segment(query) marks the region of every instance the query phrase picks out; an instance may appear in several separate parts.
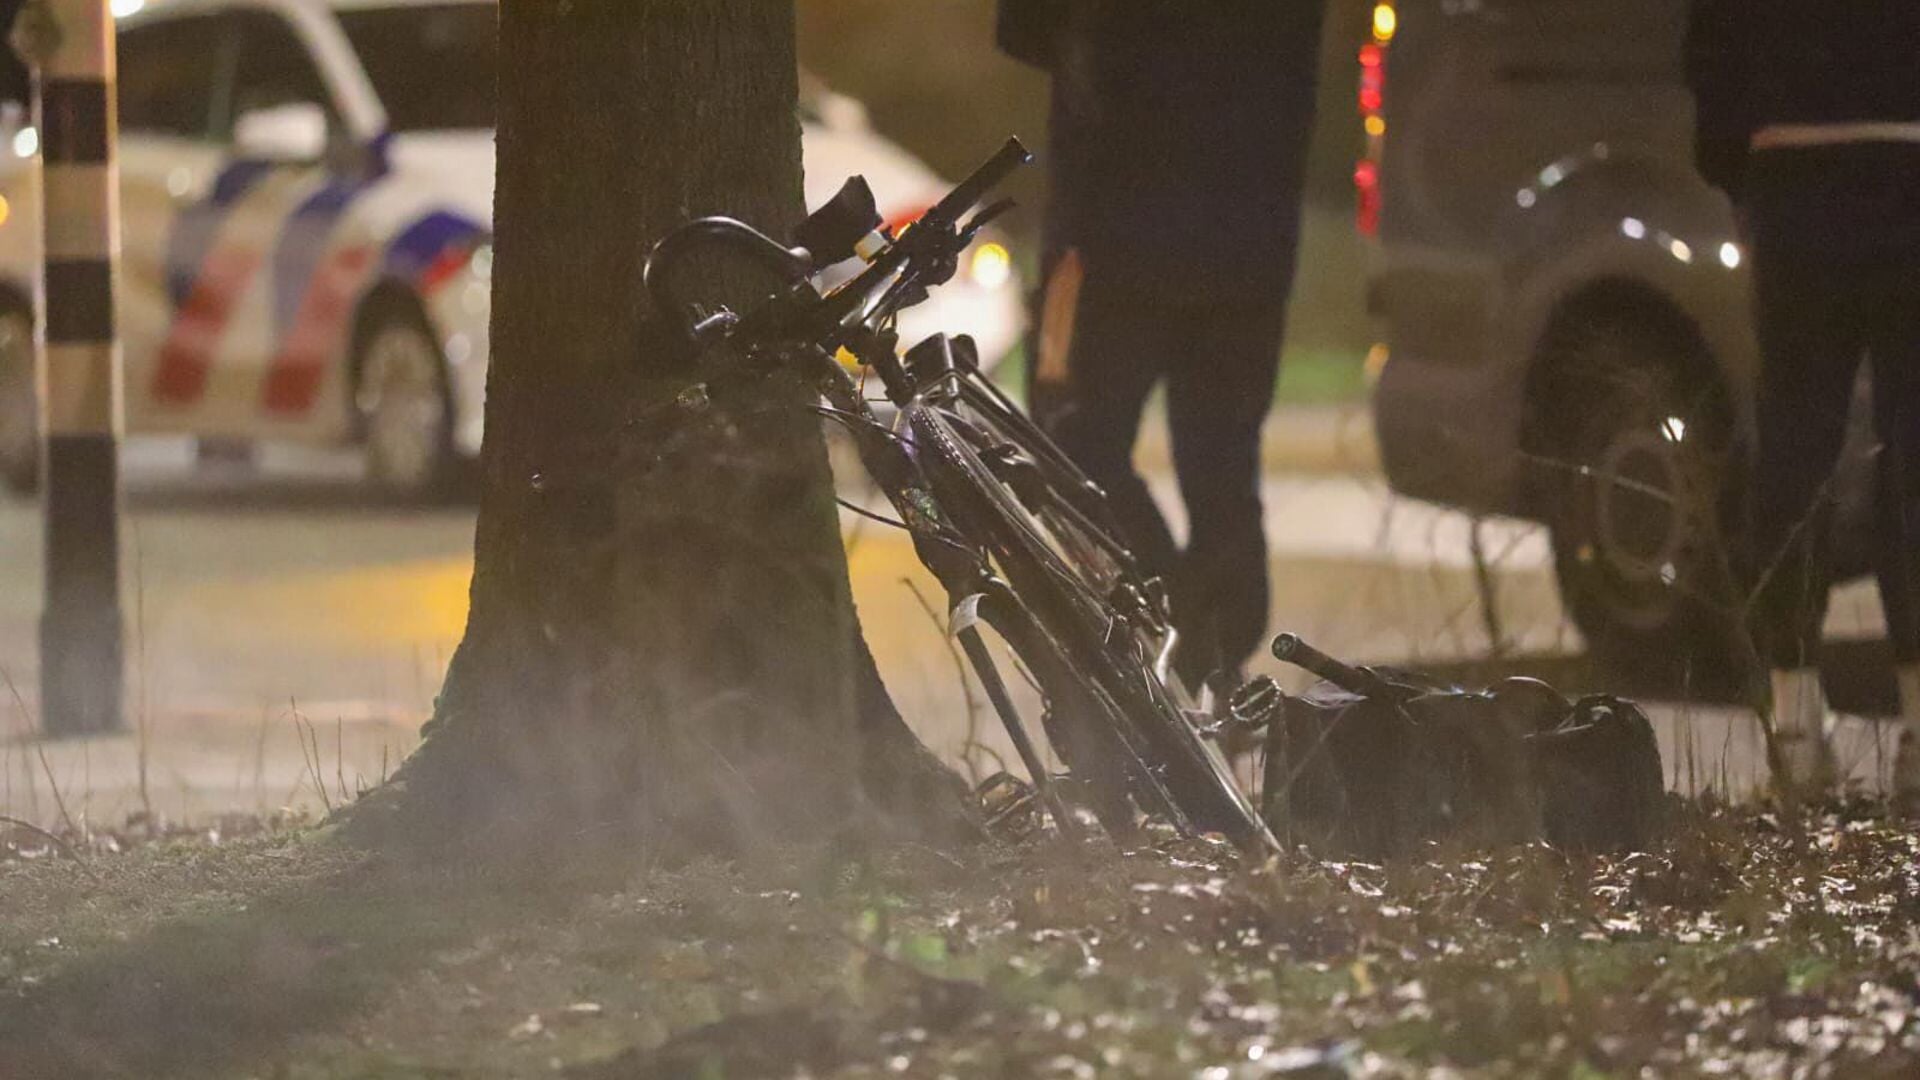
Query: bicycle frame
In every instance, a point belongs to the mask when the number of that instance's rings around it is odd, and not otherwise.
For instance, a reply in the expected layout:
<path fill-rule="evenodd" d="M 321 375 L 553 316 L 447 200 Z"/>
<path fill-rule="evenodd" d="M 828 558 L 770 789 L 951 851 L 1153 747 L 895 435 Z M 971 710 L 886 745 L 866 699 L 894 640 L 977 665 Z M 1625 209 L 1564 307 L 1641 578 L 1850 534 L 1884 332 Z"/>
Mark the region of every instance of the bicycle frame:
<path fill-rule="evenodd" d="M 853 278 L 822 296 L 807 275 L 814 261 L 806 248 L 787 248 L 738 221 L 715 217 L 691 223 L 662 240 L 647 263 L 646 284 L 659 308 L 680 320 L 699 357 L 707 343 L 725 339 L 740 345 L 747 371 L 784 367 L 806 376 L 824 403 L 815 410 L 848 429 L 860 461 L 912 539 L 917 556 L 948 593 L 950 624 L 1041 797 L 1063 834 L 1078 837 L 1079 822 L 1060 799 L 979 631 L 992 626 L 1039 675 L 1051 709 L 1067 711 L 1067 744 L 1047 719 L 1049 735 L 1079 775 L 1079 747 L 1094 753 L 1091 776 L 1124 783 L 1138 808 L 1162 815 L 1184 833 L 1206 821 L 1271 850 L 1276 844 L 1234 780 L 1217 765 L 1218 751 L 1198 735 L 1201 717 L 1170 665 L 1178 646 L 1165 603 L 1114 534 L 1104 497 L 1041 432 L 942 337 L 901 356 L 892 316 L 952 277 L 966 243 L 997 208 L 983 210 L 964 226 L 957 219 L 1027 154 L 1012 141 L 900 238 L 878 231 L 853 247 L 869 264 Z M 670 288 L 676 257 L 706 241 L 755 254 L 788 277 L 787 286 L 743 316 L 687 310 Z M 868 207 L 851 218 L 817 214 L 806 232 L 835 252 L 862 220 L 878 222 L 863 184 L 855 178 L 835 202 Z M 854 374 L 835 359 L 842 348 L 877 376 L 897 414 L 891 427 L 882 421 Z M 1108 829 L 1132 829 L 1131 817 L 1107 801 L 1096 807 Z M 1177 798 L 1162 777 L 1170 768 L 1186 779 Z M 965 403 L 994 431 L 975 425 L 961 411 Z M 1182 800 L 1196 800 L 1205 819 L 1189 817 Z"/>

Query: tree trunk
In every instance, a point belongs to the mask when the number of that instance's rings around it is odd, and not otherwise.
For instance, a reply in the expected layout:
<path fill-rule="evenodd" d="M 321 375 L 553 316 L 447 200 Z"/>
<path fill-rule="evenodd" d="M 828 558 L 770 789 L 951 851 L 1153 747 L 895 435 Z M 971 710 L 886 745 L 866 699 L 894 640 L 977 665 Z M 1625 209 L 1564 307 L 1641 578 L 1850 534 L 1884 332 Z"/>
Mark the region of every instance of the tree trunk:
<path fill-rule="evenodd" d="M 347 818 L 350 833 L 440 843 L 463 837 L 548 842 L 585 834 L 713 851 L 754 839 L 820 836 L 865 816 L 875 775 L 940 771 L 891 710 L 858 638 L 825 451 L 807 387 L 779 378 L 718 392 L 704 410 L 674 405 L 687 383 L 640 287 L 643 254 L 667 229 L 698 215 L 726 212 L 782 236 L 803 213 L 791 0 L 503 0 L 492 353 L 470 619 L 422 747 L 394 780 Z M 752 303 L 766 288 L 740 265 L 707 267 L 713 297 Z M 919 783 L 909 817 L 951 823 L 959 805 Z"/>

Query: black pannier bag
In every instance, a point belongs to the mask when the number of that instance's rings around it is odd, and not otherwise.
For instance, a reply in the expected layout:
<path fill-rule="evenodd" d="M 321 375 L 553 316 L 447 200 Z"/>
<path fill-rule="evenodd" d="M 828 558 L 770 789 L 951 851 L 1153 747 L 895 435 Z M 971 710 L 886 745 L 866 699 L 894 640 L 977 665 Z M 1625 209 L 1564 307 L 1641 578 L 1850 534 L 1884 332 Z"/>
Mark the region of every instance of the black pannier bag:
<path fill-rule="evenodd" d="M 1454 837 L 1469 843 L 1515 843 L 1539 839 L 1568 850 L 1619 851 L 1644 847 L 1656 831 L 1664 802 L 1663 770 L 1652 726 L 1638 706 L 1618 698 L 1596 694 L 1571 701 L 1542 681 L 1514 677 L 1482 691 L 1468 691 L 1399 669 L 1347 668 L 1287 634 L 1275 642 L 1275 654 L 1322 677 L 1307 693 L 1283 699 L 1267 728 L 1262 790 L 1263 812 L 1282 843 L 1350 857 L 1382 859 L 1406 852 L 1419 842 Z"/>

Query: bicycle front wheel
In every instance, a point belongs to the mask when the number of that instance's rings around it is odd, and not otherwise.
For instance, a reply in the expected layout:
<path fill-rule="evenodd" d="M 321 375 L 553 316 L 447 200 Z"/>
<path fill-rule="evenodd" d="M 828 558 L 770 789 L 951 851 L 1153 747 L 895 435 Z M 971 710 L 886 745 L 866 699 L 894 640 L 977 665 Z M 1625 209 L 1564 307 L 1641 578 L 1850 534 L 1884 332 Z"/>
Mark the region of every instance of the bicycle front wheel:
<path fill-rule="evenodd" d="M 1175 824 L 1220 833 L 1245 848 L 1277 849 L 1277 844 L 1221 756 L 1160 679 L 1142 641 L 1099 590 L 1102 574 L 1075 562 L 1073 550 L 1058 533 L 1069 519 L 1074 530 L 1097 528 L 1090 513 L 1065 513 L 1079 496 L 1056 489 L 1051 496 L 1024 481 L 1026 499 L 981 456 L 1001 443 L 986 445 L 979 426 L 935 407 L 909 407 L 908 423 L 920 462 L 936 497 L 969 536 L 986 547 L 1017 596 L 1060 649 L 1067 664 L 1113 704 L 1113 715 L 1090 719 L 1115 725 L 1109 743 L 1129 748 L 1127 770 L 1137 802 L 1150 812 L 1157 802 L 1176 807 Z M 1086 538 L 1100 545 L 1123 549 L 1109 535 Z M 1020 447 L 1011 430 L 994 435 Z M 1044 469 L 1037 480 L 1042 489 L 1051 483 Z M 1051 445 L 1031 452 L 1045 455 Z"/>

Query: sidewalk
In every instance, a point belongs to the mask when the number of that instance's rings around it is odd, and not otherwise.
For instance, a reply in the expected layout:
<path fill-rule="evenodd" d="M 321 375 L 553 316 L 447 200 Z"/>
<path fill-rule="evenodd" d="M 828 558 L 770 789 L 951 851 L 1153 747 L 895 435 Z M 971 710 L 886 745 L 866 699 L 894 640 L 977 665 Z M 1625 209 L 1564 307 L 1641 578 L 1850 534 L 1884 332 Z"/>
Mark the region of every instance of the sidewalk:
<path fill-rule="evenodd" d="M 1311 475 L 1376 476 L 1381 467 L 1370 406 L 1365 401 L 1338 405 L 1276 405 L 1264 426 L 1262 449 L 1263 471 L 1268 474 L 1283 473 Z M 1151 406 L 1134 455 L 1143 473 L 1165 473 L 1171 471 L 1171 453 L 1163 408 Z"/>
<path fill-rule="evenodd" d="M 36 741 L 35 687 L 39 606 L 39 519 L 31 505 L 0 505 L 0 549 L 18 557 L 0 564 L 0 671 L 19 687 L 22 701 L 0 691 L 0 813 L 51 826 L 66 817 L 111 826 L 142 810 L 170 819 L 208 820 L 224 812 L 323 811 L 383 777 L 412 749 L 464 623 L 472 516 L 463 510 L 411 511 L 361 505 L 292 483 L 234 499 L 176 480 L 134 500 L 128 518 L 130 635 L 127 732 L 82 739 Z M 1368 581 L 1432 576 L 1452 547 L 1422 515 L 1400 513 L 1384 524 L 1369 419 L 1363 407 L 1283 406 L 1269 420 L 1263 451 L 1275 559 L 1313 564 L 1312 575 L 1275 570 L 1289 585 L 1280 599 L 1317 629 L 1320 638 L 1342 644 L 1354 639 L 1354 597 L 1426 610 L 1457 605 L 1430 587 L 1412 599 Z M 910 545 L 888 530 L 871 528 L 852 557 L 856 588 L 897 694 L 914 707 L 930 740 L 950 751 L 968 736 L 966 718 L 952 715 L 955 684 L 950 654 L 902 579 L 922 579 Z M 1142 469 L 1169 496 L 1170 464 L 1163 422 L 1156 408 L 1141 440 Z"/>

